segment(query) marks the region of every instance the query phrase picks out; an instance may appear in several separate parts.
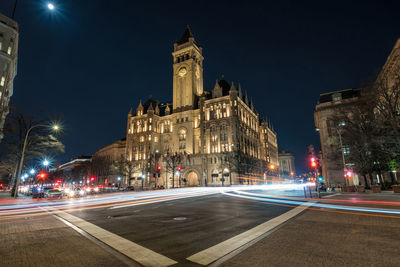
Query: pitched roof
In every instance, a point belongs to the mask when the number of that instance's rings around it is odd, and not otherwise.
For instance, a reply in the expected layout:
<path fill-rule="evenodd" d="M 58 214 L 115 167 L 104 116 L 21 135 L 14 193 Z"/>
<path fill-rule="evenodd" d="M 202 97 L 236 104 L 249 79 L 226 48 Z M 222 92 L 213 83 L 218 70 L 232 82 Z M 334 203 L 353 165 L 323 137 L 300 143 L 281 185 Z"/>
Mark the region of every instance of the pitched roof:
<path fill-rule="evenodd" d="M 180 40 L 176 43 L 180 45 L 181 44 L 185 43 L 189 41 L 189 38 L 194 38 L 194 37 L 189 27 L 190 26 L 187 26 L 183 34 L 180 39 Z"/>

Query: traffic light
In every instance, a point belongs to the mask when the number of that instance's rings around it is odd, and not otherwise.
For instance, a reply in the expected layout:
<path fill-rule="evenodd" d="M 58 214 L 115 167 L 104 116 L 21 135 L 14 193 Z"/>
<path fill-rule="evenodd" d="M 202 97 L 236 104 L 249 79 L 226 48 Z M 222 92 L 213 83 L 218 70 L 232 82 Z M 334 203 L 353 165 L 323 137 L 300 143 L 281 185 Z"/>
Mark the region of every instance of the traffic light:
<path fill-rule="evenodd" d="M 310 158 L 310 164 L 311 168 L 317 168 L 318 164 L 317 165 L 317 160 L 314 156 Z"/>
<path fill-rule="evenodd" d="M 161 171 L 162 168 L 161 165 L 158 165 L 157 167 L 157 171 Z"/>
<path fill-rule="evenodd" d="M 44 180 L 47 176 L 48 175 L 44 172 L 42 172 L 38 174 L 39 179 Z"/>
<path fill-rule="evenodd" d="M 177 169 L 179 171 L 181 171 L 181 166 L 178 166 Z"/>
<path fill-rule="evenodd" d="M 350 178 L 354 175 L 353 174 L 352 171 L 347 171 L 346 174 L 347 177 Z"/>
<path fill-rule="evenodd" d="M 55 182 L 59 184 L 63 182 L 61 180 L 57 180 L 57 181 Z"/>
<path fill-rule="evenodd" d="M 92 176 L 90 179 L 92 183 L 93 182 L 95 181 L 95 177 Z"/>

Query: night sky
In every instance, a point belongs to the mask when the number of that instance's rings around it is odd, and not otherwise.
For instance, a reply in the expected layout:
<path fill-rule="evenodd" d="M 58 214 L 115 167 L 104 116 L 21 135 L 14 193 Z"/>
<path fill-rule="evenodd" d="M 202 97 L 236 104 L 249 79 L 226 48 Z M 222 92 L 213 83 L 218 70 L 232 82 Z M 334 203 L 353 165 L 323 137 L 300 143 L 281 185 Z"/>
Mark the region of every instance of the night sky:
<path fill-rule="evenodd" d="M 179 38 L 188 24 L 198 42 L 203 47 L 204 65 L 204 90 L 211 90 L 217 78 L 224 74 L 225 80 L 239 82 L 254 101 L 256 109 L 261 115 L 269 117 L 278 135 L 279 148 L 291 150 L 295 155 L 298 172 L 302 170 L 308 144 L 318 145 L 319 141 L 314 125 L 313 112 L 320 93 L 358 86 L 371 78 L 382 66 L 400 34 L 399 1 L 274 1 L 269 3 L 257 1 L 172 1 L 94 0 L 56 0 L 57 11 L 52 14 L 45 8 L 47 2 L 40 0 L 19 0 L 15 18 L 20 25 L 20 34 L 18 72 L 11 104 L 27 112 L 44 108 L 49 114 L 63 114 L 66 134 L 63 138 L 67 152 L 56 159 L 62 161 L 83 154 L 92 154 L 98 149 L 125 136 L 127 113 L 131 107 L 136 108 L 140 99 L 146 100 L 150 95 L 162 101 L 172 100 L 172 59 L 173 43 Z M 11 17 L 14 0 L 0 0 L 0 12 Z"/>

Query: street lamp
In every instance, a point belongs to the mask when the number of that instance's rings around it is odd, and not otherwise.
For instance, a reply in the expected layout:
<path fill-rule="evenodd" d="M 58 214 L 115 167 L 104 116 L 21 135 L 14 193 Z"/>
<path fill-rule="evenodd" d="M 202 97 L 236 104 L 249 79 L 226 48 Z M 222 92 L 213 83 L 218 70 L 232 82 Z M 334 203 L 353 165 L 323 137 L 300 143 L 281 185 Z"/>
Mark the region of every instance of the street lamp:
<path fill-rule="evenodd" d="M 33 175 L 37 172 L 33 169 L 31 169 L 30 172 L 31 175 Z"/>
<path fill-rule="evenodd" d="M 54 10 L 55 8 L 54 4 L 52 2 L 48 2 L 47 6 L 49 10 Z"/>
<path fill-rule="evenodd" d="M 28 142 L 28 138 L 31 132 L 34 128 L 42 127 L 49 128 L 55 131 L 58 131 L 60 128 L 61 127 L 57 124 L 49 125 L 51 126 L 44 124 L 38 124 L 31 126 L 27 131 L 25 135 L 24 141 L 22 149 L 21 158 L 19 164 L 18 169 L 14 194 L 14 198 L 18 197 L 17 196 L 18 189 L 23 165 L 26 147 Z"/>
<path fill-rule="evenodd" d="M 45 159 L 42 164 L 44 164 L 42 165 L 46 167 L 49 166 L 50 162 L 46 159 Z"/>

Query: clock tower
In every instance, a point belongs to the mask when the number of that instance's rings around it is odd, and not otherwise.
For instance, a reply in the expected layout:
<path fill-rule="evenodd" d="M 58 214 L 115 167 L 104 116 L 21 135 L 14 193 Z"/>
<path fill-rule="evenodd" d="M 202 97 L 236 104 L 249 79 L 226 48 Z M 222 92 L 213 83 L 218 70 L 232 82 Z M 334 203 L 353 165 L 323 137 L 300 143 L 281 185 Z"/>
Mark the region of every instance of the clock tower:
<path fill-rule="evenodd" d="M 200 96 L 203 92 L 203 62 L 202 49 L 195 41 L 191 30 L 187 27 L 179 41 L 174 43 L 173 62 L 173 111 L 177 112 L 191 109 L 195 106 L 196 96 Z"/>

